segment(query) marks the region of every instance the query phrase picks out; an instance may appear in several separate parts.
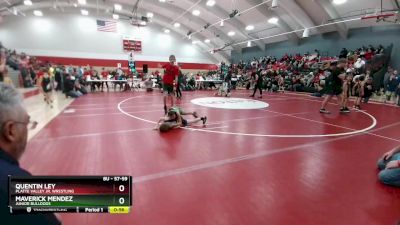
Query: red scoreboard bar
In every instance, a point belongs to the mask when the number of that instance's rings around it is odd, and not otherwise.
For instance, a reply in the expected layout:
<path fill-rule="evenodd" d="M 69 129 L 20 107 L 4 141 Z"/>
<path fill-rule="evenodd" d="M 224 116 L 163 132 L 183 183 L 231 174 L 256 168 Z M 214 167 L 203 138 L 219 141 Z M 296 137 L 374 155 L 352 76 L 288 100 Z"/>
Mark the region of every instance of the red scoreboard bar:
<path fill-rule="evenodd" d="M 17 176 L 9 176 L 9 204 L 10 213 L 15 214 L 21 213 L 28 214 L 49 212 L 54 213 L 72 212 L 75 213 L 129 213 L 132 202 L 132 176 L 31 176 L 27 177 Z"/>

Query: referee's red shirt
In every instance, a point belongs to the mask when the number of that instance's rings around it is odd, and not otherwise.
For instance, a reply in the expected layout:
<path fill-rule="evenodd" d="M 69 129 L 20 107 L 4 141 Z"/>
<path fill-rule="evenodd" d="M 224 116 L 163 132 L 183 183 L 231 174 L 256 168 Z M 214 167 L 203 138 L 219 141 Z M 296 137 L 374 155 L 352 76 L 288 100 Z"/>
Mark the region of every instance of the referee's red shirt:
<path fill-rule="evenodd" d="M 163 78 L 163 83 L 166 84 L 173 85 L 173 83 L 175 79 L 179 74 L 179 68 L 177 66 L 169 64 L 166 64 L 162 67 L 166 70 L 165 71 Z"/>

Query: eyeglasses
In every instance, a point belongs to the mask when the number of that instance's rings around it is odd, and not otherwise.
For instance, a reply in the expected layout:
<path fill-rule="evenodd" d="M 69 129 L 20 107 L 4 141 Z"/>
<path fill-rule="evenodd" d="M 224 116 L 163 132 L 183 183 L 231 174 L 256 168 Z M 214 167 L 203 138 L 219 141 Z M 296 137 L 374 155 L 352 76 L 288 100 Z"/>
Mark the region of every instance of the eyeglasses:
<path fill-rule="evenodd" d="M 32 130 L 36 128 L 38 124 L 38 123 L 37 121 L 33 121 L 25 122 L 13 121 L 16 123 L 18 123 L 26 125 L 29 130 Z"/>

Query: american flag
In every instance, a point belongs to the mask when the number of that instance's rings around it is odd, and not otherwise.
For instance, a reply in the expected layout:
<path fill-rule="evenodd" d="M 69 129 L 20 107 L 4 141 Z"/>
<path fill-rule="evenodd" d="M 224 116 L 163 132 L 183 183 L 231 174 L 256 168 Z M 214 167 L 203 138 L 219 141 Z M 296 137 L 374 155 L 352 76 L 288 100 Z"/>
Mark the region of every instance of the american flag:
<path fill-rule="evenodd" d="M 97 29 L 98 31 L 109 32 L 117 32 L 117 22 L 113 21 L 97 20 Z"/>

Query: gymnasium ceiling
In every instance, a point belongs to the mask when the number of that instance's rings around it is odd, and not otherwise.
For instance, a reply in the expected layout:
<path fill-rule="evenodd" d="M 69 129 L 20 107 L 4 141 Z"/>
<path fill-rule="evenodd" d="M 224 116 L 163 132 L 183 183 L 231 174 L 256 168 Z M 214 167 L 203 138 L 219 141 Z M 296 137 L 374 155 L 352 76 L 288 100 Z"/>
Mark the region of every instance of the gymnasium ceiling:
<path fill-rule="evenodd" d="M 232 49 L 239 50 L 246 47 L 249 40 L 253 40 L 250 46 L 265 50 L 265 44 L 285 40 L 297 42 L 303 37 L 303 29 L 309 28 L 310 35 L 335 31 L 339 33 L 342 38 L 346 38 L 348 29 L 367 26 L 375 26 L 395 23 L 396 16 L 389 18 L 385 21 L 377 23 L 376 19 L 350 21 L 316 28 L 311 28 L 319 25 L 384 13 L 395 13 L 399 10 L 400 0 L 290 0 L 215 0 L 214 6 L 208 6 L 209 0 L 158 0 L 86 0 L 86 4 L 78 4 L 78 0 L 50 0 L 46 1 L 32 0 L 33 5 L 24 5 L 24 0 L 0 0 L 0 15 L 7 16 L 32 16 L 34 10 L 41 10 L 44 15 L 54 13 L 73 13 L 80 14 L 82 9 L 88 10 L 90 15 L 113 19 L 112 14 L 117 14 L 123 19 L 137 18 L 140 23 L 143 16 L 147 17 L 149 12 L 153 13 L 153 17 L 147 25 L 157 24 L 161 33 L 167 29 L 180 35 L 184 38 L 191 37 L 192 41 L 197 42 L 202 50 L 216 53 L 226 57 Z M 122 10 L 115 10 L 114 4 L 122 5 Z M 272 18 L 279 19 L 275 24 L 267 21 Z M 201 13 L 197 16 L 193 15 L 193 10 L 197 10 Z M 237 14 L 231 18 L 230 14 L 237 9 Z M 253 30 L 245 29 L 250 25 L 254 26 Z M 343 4 L 335 4 L 335 1 L 343 1 Z M 175 27 L 174 23 L 179 23 L 181 27 Z M 277 7 L 271 5 L 276 1 Z M 227 34 L 234 31 L 234 35 Z M 223 19 L 223 26 L 220 25 Z"/>

